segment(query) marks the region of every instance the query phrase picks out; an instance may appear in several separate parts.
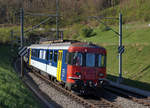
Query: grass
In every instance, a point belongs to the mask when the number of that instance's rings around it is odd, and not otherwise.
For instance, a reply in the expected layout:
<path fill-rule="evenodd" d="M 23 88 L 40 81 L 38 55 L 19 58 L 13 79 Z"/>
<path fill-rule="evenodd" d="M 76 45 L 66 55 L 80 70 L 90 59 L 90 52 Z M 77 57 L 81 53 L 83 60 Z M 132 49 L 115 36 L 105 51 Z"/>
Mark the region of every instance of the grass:
<path fill-rule="evenodd" d="M 150 30 L 149 31 L 150 27 L 148 27 L 148 24 L 150 23 L 139 23 L 137 24 L 127 24 L 123 25 L 123 43 L 126 45 L 137 44 L 135 43 L 142 44 L 148 44 L 150 40 L 149 36 Z M 88 41 L 92 41 L 96 43 L 107 44 L 118 44 L 118 35 L 117 35 L 113 32 L 111 30 L 107 31 L 104 31 L 104 32 L 99 29 L 99 27 L 97 27 L 96 29 L 95 27 L 95 31 L 97 35 L 95 37 L 87 38 L 85 39 Z M 118 32 L 118 27 L 114 26 L 112 26 L 113 29 Z"/>
<path fill-rule="evenodd" d="M 100 13 L 100 15 L 110 17 L 118 17 L 120 12 L 123 14 L 123 18 L 124 18 L 123 22 L 126 23 L 136 21 L 150 21 L 149 19 L 150 17 L 150 10 L 149 12 L 150 6 L 149 8 L 150 1 L 148 0 L 124 0 L 125 2 L 113 7 L 106 9 Z M 112 21 L 108 21 L 110 22 L 114 24 L 114 23 L 113 19 Z"/>
<path fill-rule="evenodd" d="M 129 78 L 133 80 L 137 80 L 149 83 L 150 79 L 149 80 L 150 75 L 149 70 L 150 72 L 149 64 L 150 66 L 150 60 L 147 59 L 150 57 L 149 52 L 150 54 L 150 47 L 148 44 L 147 46 L 141 45 L 137 45 L 139 46 L 133 45 L 135 46 L 125 46 L 126 50 L 125 48 L 125 53 L 123 55 L 123 75 L 125 78 Z M 107 57 L 108 55 L 107 61 L 108 59 L 107 67 L 108 65 L 107 70 L 109 74 L 117 76 L 118 74 L 118 61 L 117 50 L 117 46 L 106 46 L 106 48 L 108 53 Z"/>
<path fill-rule="evenodd" d="M 8 27 L 0 27 L 0 43 L 4 44 L 8 44 L 9 43 L 13 40 L 13 43 L 18 44 L 18 43 L 20 40 L 20 26 L 12 26 Z M 54 27 L 50 25 L 50 26 L 45 25 L 47 26 L 42 26 L 40 27 L 45 29 L 43 30 L 39 30 L 39 28 L 32 30 L 34 31 L 26 32 L 24 34 L 24 39 L 28 39 L 32 34 L 32 38 L 33 37 L 37 36 L 38 38 L 38 36 L 45 37 L 45 33 L 46 35 L 47 36 L 51 27 Z M 24 26 L 24 31 L 28 30 L 32 28 L 32 26 L 26 26 L 25 28 Z M 13 29 L 13 36 L 12 36 L 11 32 Z"/>
<path fill-rule="evenodd" d="M 24 86 L 22 82 L 18 77 L 15 72 L 12 66 L 11 65 L 10 60 L 12 55 L 10 51 L 10 47 L 5 45 L 0 45 L 0 107 L 5 108 L 40 108 L 41 106 L 35 97 L 33 97 L 33 94 L 26 88 Z"/>
<path fill-rule="evenodd" d="M 14 30 L 18 30 L 20 28 L 17 26 L 13 26 L 11 27 L 0 27 L 0 43 L 4 43 L 2 44 L 9 43 L 11 40 L 11 32 L 9 31 Z M 18 34 L 14 33 L 14 36 L 19 36 L 19 34 L 17 33 Z M 15 32 L 17 31 L 13 31 Z"/>

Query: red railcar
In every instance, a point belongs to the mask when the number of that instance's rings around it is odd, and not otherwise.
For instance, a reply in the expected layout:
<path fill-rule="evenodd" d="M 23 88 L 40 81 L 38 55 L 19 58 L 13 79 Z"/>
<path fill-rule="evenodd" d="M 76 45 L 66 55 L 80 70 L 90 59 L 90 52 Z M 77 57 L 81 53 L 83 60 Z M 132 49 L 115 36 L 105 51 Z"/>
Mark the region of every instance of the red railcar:
<path fill-rule="evenodd" d="M 67 55 L 67 86 L 73 88 L 80 90 L 83 89 L 92 88 L 96 88 L 103 85 L 106 81 L 106 49 L 102 47 L 100 47 L 96 45 L 88 43 L 84 43 L 78 42 L 79 43 L 74 43 L 69 47 Z"/>

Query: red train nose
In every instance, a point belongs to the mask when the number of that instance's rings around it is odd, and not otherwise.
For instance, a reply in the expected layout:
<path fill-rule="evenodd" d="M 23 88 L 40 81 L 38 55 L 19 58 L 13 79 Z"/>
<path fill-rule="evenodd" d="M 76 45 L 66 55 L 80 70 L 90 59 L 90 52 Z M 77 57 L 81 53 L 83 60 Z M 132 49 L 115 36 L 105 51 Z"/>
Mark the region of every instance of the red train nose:
<path fill-rule="evenodd" d="M 84 80 L 95 80 L 96 78 L 96 71 L 92 69 L 87 69 L 83 72 L 84 74 Z"/>

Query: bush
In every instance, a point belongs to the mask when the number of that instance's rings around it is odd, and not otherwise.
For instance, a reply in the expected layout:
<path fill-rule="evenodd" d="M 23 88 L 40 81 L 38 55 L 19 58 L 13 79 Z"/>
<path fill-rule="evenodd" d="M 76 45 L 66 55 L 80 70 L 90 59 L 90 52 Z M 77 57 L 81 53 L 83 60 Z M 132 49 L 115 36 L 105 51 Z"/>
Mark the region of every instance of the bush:
<path fill-rule="evenodd" d="M 91 37 L 96 35 L 96 34 L 93 30 L 93 29 L 89 27 L 86 27 L 82 29 L 81 33 L 83 37 Z"/>

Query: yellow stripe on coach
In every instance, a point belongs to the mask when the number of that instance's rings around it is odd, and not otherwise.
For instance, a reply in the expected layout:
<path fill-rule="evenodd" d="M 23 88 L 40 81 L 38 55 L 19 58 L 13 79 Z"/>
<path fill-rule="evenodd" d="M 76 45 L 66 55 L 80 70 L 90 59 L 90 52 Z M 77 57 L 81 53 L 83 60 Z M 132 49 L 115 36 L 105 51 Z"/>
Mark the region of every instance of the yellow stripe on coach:
<path fill-rule="evenodd" d="M 57 80 L 60 81 L 61 81 L 61 72 L 62 64 L 62 60 L 63 50 L 59 50 L 58 57 L 57 70 Z"/>
<path fill-rule="evenodd" d="M 31 49 L 30 47 L 30 51 L 29 55 L 30 53 L 29 58 L 29 65 L 31 65 Z"/>

